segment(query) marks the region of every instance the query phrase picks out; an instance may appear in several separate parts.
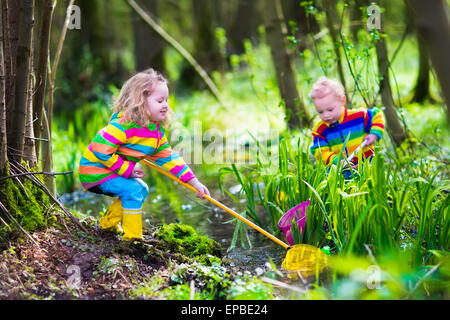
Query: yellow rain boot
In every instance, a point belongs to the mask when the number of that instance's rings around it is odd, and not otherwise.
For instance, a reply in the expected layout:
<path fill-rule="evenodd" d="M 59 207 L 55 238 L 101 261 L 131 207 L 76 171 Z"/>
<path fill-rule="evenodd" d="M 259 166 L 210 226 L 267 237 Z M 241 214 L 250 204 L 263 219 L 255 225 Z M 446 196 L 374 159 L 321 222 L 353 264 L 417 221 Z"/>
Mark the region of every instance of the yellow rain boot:
<path fill-rule="evenodd" d="M 123 232 L 122 231 L 119 225 L 122 219 L 123 209 L 122 210 L 121 199 L 117 198 L 108 208 L 105 214 L 106 215 L 103 215 L 99 221 L 99 226 L 103 229 L 107 229 L 105 230 L 111 229 L 119 233 Z"/>
<path fill-rule="evenodd" d="M 122 225 L 124 233 L 122 239 L 122 240 L 129 241 L 135 239 L 143 239 L 143 232 L 142 227 L 143 229 L 142 218 L 142 211 L 140 210 L 138 211 L 124 210 L 122 218 Z"/>

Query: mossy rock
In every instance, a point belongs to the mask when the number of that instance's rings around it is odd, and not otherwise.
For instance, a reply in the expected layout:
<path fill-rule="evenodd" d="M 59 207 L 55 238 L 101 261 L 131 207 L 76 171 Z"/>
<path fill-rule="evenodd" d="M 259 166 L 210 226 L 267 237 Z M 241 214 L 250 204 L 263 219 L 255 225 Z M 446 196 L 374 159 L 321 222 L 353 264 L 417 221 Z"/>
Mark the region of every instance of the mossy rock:
<path fill-rule="evenodd" d="M 169 250 L 178 252 L 189 257 L 194 257 L 202 255 L 211 255 L 220 257 L 222 248 L 219 243 L 206 236 L 198 234 L 192 226 L 181 224 L 176 224 L 167 224 L 160 227 L 156 232 L 156 236 L 161 238 L 167 245 Z"/>

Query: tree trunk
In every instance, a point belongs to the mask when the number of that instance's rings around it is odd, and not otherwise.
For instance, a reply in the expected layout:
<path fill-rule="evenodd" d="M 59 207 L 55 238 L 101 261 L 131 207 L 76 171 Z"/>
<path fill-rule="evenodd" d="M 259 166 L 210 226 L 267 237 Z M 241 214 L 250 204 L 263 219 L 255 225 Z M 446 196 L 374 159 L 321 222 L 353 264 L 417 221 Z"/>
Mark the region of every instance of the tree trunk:
<path fill-rule="evenodd" d="M 46 107 L 44 107 L 43 114 L 43 137 L 46 141 L 46 142 L 42 149 L 42 169 L 47 172 L 52 172 L 53 168 L 52 128 L 51 129 L 53 114 L 53 98 L 55 86 L 55 81 L 60 57 L 64 43 L 70 19 L 72 5 L 74 4 L 74 0 L 70 0 L 66 10 L 66 14 L 60 37 L 58 43 L 57 50 L 54 58 L 53 65 L 48 64 L 48 103 Z M 45 185 L 51 193 L 52 195 L 56 195 L 56 184 L 55 177 L 50 175 L 44 175 L 44 181 Z"/>
<path fill-rule="evenodd" d="M 333 48 L 336 56 L 337 62 L 337 69 L 341 84 L 343 85 L 345 92 L 347 92 L 345 78 L 343 70 L 341 53 L 340 50 L 340 43 L 335 25 L 337 20 L 338 22 L 337 13 L 335 2 L 331 0 L 324 0 L 323 2 L 324 8 L 326 15 L 327 26 L 329 30 L 333 45 Z"/>
<path fill-rule="evenodd" d="M 416 83 L 413 90 L 414 94 L 411 102 L 417 102 L 421 103 L 425 101 L 429 97 L 430 97 L 429 93 L 430 79 L 430 66 L 428 49 L 422 39 L 418 35 L 417 39 L 418 43 L 419 57 L 419 70 L 417 78 Z"/>
<path fill-rule="evenodd" d="M 34 134 L 33 124 L 33 106 L 32 99 L 34 88 L 33 73 L 34 51 L 33 48 L 31 51 L 28 78 L 27 98 L 26 107 L 25 129 L 24 144 L 23 159 L 27 162 L 30 168 L 36 167 L 37 163 Z M 32 32 L 31 41 L 31 45 L 33 45 L 33 34 Z"/>
<path fill-rule="evenodd" d="M 274 64 L 276 74 L 281 97 L 284 101 L 286 109 L 288 126 L 291 128 L 302 127 L 309 125 L 311 117 L 306 109 L 297 89 L 293 59 L 292 53 L 287 48 L 286 38 L 287 30 L 282 12 L 280 0 L 274 1 L 265 1 L 265 20 L 267 41 L 271 49 L 272 60 Z"/>
<path fill-rule="evenodd" d="M 244 39 L 252 39 L 256 34 L 257 27 L 256 23 L 257 17 L 257 1 L 238 0 L 238 5 L 236 11 L 235 17 L 232 25 L 230 29 L 230 33 L 228 37 L 230 41 L 231 52 L 234 54 L 240 54 L 244 53 L 244 47 L 243 43 Z"/>
<path fill-rule="evenodd" d="M 320 31 L 320 27 L 314 15 L 307 14 L 305 7 L 301 5 L 301 1 L 293 0 L 282 0 L 281 2 L 285 21 L 291 21 L 295 22 L 297 28 L 296 32 L 291 32 L 295 30 L 288 30 L 289 33 L 297 39 L 299 39 L 297 49 L 296 47 L 297 52 L 303 52 L 307 48 L 311 46 L 308 38 L 308 34 L 316 33 Z M 314 0 L 311 5 L 315 5 Z"/>
<path fill-rule="evenodd" d="M 25 130 L 25 123 L 28 99 L 29 77 L 31 54 L 31 44 L 34 19 L 33 14 L 33 0 L 20 0 L 19 27 L 19 39 L 17 56 L 16 61 L 16 78 L 15 93 L 14 114 L 12 126 L 13 130 L 13 135 L 10 144 L 13 158 L 19 162 L 22 159 L 23 153 Z"/>
<path fill-rule="evenodd" d="M 364 17 L 365 12 L 362 11 L 362 7 L 366 7 L 371 3 L 367 0 L 355 0 L 350 4 L 349 13 L 349 30 L 352 37 L 352 39 L 354 43 L 358 43 L 358 31 L 364 27 L 364 23 L 362 21 L 363 15 Z"/>
<path fill-rule="evenodd" d="M 6 118 L 6 114 L 5 91 L 5 73 L 3 48 L 4 46 L 4 37 L 2 25 L 3 17 L 3 9 L 0 12 L 1 17 L 0 20 L 0 176 L 7 175 L 7 141 Z M 3 5 L 4 0 L 1 4 Z"/>
<path fill-rule="evenodd" d="M 441 88 L 442 94 L 447 107 L 447 120 L 450 125 L 450 69 L 448 66 L 448 58 L 450 55 L 450 24 L 448 14 L 448 7 L 445 1 L 441 0 L 419 1 L 421 0 L 408 0 L 414 11 L 415 21 L 418 34 L 426 45 Z"/>
<path fill-rule="evenodd" d="M 19 1 L 15 0 L 2 0 L 2 18 L 3 26 L 4 48 L 5 83 L 5 92 L 6 114 L 7 137 L 8 145 L 9 145 L 13 137 L 13 129 L 12 125 L 14 116 L 15 89 L 16 73 L 16 63 L 18 39 L 19 9 Z M 9 148 L 6 152 L 10 153 Z"/>
<path fill-rule="evenodd" d="M 381 93 L 382 102 L 385 107 L 384 111 L 387 124 L 387 129 L 394 143 L 398 148 L 407 137 L 406 132 L 398 117 L 395 104 L 392 96 L 392 92 L 389 77 L 389 69 L 390 63 L 388 59 L 388 53 L 385 38 L 382 34 L 383 33 L 383 21 L 381 21 L 381 27 L 379 39 L 375 45 L 377 54 L 378 70 L 380 81 L 380 87 L 379 89 Z"/>
<path fill-rule="evenodd" d="M 42 12 L 39 36 L 39 40 L 38 57 L 36 69 L 36 83 L 33 101 L 33 118 L 37 120 L 34 123 L 34 136 L 39 139 L 42 135 L 42 116 L 44 108 L 45 96 L 45 92 L 47 76 L 48 59 L 50 40 L 50 35 L 52 19 L 54 8 L 54 0 L 43 0 L 42 7 Z M 40 144 L 39 140 L 36 140 L 36 157 L 39 158 L 40 150 Z"/>
<path fill-rule="evenodd" d="M 152 67 L 165 75 L 166 70 L 164 58 L 164 49 L 167 45 L 156 32 L 148 27 L 148 26 L 133 9 L 131 15 L 135 41 L 134 44 L 134 53 L 136 61 L 136 69 L 139 71 Z M 142 8 L 153 15 L 155 19 L 158 14 L 158 4 L 157 0 L 147 0 L 142 2 Z"/>
<path fill-rule="evenodd" d="M 222 65 L 222 57 L 215 34 L 215 29 L 216 27 L 214 23 L 215 19 L 214 15 L 215 11 L 213 7 L 214 1 L 192 0 L 193 13 L 194 19 L 194 36 L 193 34 L 194 48 L 193 50 L 195 59 L 209 75 L 213 71 L 220 69 Z M 198 75 L 192 65 L 188 64 L 181 72 L 180 80 L 186 87 L 203 89 L 203 83 Z"/>

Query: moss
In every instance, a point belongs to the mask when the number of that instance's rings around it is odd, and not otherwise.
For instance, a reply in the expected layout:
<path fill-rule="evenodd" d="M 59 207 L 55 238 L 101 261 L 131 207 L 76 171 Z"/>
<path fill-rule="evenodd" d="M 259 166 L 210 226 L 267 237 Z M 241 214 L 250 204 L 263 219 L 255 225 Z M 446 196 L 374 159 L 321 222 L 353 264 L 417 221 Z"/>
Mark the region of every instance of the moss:
<path fill-rule="evenodd" d="M 203 255 L 209 255 L 220 256 L 221 250 L 220 244 L 204 235 L 199 235 L 192 226 L 181 224 L 169 224 L 161 226 L 155 234 L 162 239 L 168 246 L 170 250 L 179 252 L 189 257 L 193 257 Z"/>
<path fill-rule="evenodd" d="M 6 179 L 0 182 L 0 200 L 23 229 L 30 231 L 36 230 L 46 225 L 44 216 L 45 204 L 48 204 L 48 198 L 40 189 L 31 182 L 26 180 L 20 185 L 16 183 L 11 179 Z M 3 227 L 0 231 L 0 238 L 4 238 L 6 232 L 14 231 L 19 227 L 12 221 L 2 212 L 2 219 L 9 222 L 9 227 L 13 230 Z"/>

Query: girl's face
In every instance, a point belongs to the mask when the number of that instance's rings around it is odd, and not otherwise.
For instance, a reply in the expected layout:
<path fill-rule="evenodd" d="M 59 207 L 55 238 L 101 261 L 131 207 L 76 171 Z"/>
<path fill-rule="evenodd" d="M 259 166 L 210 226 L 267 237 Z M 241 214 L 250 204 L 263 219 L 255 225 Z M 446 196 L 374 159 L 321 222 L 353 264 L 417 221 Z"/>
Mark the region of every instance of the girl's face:
<path fill-rule="evenodd" d="M 168 101 L 169 91 L 166 83 L 158 82 L 155 86 L 153 92 L 149 95 L 148 95 L 146 99 L 147 103 L 147 113 L 150 120 L 155 121 L 163 121 L 168 113 L 169 107 L 167 101 Z"/>
<path fill-rule="evenodd" d="M 334 94 L 328 94 L 323 97 L 318 97 L 313 99 L 314 104 L 316 107 L 320 119 L 328 123 L 333 123 L 339 120 L 342 114 L 343 108 L 347 99 L 344 95 L 341 99 Z"/>

